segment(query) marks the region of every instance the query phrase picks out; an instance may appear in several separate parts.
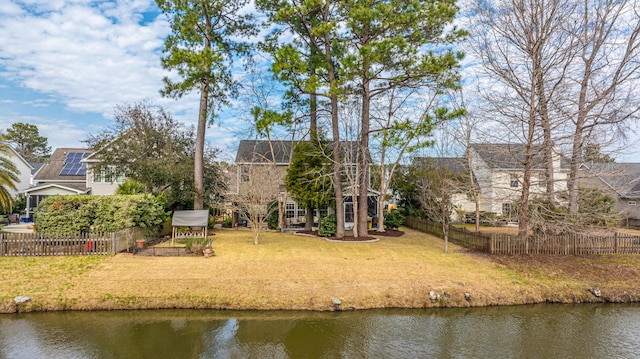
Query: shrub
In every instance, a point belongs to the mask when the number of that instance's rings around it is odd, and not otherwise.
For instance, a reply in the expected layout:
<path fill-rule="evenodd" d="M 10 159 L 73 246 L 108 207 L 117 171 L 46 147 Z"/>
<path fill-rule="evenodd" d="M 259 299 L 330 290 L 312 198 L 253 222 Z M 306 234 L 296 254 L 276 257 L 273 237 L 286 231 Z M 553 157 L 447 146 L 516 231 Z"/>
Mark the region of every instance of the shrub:
<path fill-rule="evenodd" d="M 272 210 L 273 208 L 278 206 L 278 201 L 273 202 L 269 204 L 269 209 L 270 211 L 266 219 L 267 224 L 268 228 L 274 230 L 278 228 L 279 216 L 279 211 L 276 209 Z"/>
<path fill-rule="evenodd" d="M 228 217 L 223 221 L 222 226 L 225 228 L 231 228 L 232 226 L 232 218 L 230 217 Z"/>
<path fill-rule="evenodd" d="M 163 202 L 150 195 L 139 195 L 89 196 L 49 196 L 39 206 L 35 214 L 35 224 L 39 232 L 53 233 L 108 232 L 114 232 L 133 227 L 140 227 L 149 236 L 154 235 L 162 226 L 168 215 L 164 210 Z"/>
<path fill-rule="evenodd" d="M 399 226 L 403 224 L 405 219 L 404 215 L 398 211 L 391 211 L 393 212 L 389 212 L 384 215 L 384 225 L 386 228 L 394 230 L 399 228 Z"/>
<path fill-rule="evenodd" d="M 190 237 L 185 240 L 185 251 L 187 252 L 194 253 L 198 255 L 203 255 L 203 251 L 206 247 L 210 246 L 209 240 L 207 238 L 199 237 Z"/>
<path fill-rule="evenodd" d="M 337 218 L 335 214 L 329 214 L 323 218 L 319 229 L 319 233 L 321 236 L 328 237 L 335 235 L 335 234 L 337 230 Z"/>

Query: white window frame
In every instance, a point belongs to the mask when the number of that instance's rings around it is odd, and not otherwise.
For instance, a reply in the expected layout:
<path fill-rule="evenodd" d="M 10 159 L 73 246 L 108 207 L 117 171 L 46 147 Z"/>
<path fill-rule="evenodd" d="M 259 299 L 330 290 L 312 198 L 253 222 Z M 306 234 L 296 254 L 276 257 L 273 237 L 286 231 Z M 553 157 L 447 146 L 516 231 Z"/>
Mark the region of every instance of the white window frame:
<path fill-rule="evenodd" d="M 98 168 L 93 168 L 92 172 L 93 174 L 92 183 L 103 184 L 124 183 L 125 178 L 124 174 L 120 171 L 117 170 L 116 166 L 111 165 L 107 166 L 102 166 L 98 171 Z"/>

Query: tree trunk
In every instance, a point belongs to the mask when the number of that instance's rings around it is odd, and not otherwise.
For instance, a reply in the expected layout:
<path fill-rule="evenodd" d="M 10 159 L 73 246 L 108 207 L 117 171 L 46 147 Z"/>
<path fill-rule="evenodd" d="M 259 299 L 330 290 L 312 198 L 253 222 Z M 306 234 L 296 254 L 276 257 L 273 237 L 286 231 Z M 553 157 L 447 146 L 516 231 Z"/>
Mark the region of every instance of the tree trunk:
<path fill-rule="evenodd" d="M 306 211 L 305 227 L 305 231 L 311 231 L 313 227 L 314 221 L 314 210 L 313 206 L 307 206 Z"/>
<path fill-rule="evenodd" d="M 360 170 L 357 177 L 358 187 L 358 202 L 359 202 L 357 215 L 358 221 L 361 225 L 358 229 L 358 237 L 364 237 L 368 236 L 368 229 L 366 224 L 368 217 L 368 202 L 369 156 L 369 139 L 370 117 L 370 87 L 369 80 L 364 79 L 362 89 L 362 109 L 360 141 L 358 148 L 358 154 L 357 158 Z"/>
<path fill-rule="evenodd" d="M 208 94 L 209 88 L 207 79 L 202 80 L 200 97 L 199 114 L 195 147 L 194 166 L 194 210 L 202 210 L 204 207 L 204 184 L 203 175 L 204 171 L 203 167 L 204 159 L 205 135 L 207 122 Z"/>
<path fill-rule="evenodd" d="M 537 69 L 538 75 L 537 85 L 538 103 L 538 109 L 541 120 L 541 124 L 543 129 L 543 135 L 544 167 L 545 171 L 544 175 L 546 184 L 546 195 L 549 202 L 552 205 L 555 201 L 554 195 L 555 193 L 554 175 L 553 160 L 553 143 L 551 127 L 551 120 L 548 111 L 548 103 L 544 85 L 545 82 L 542 69 Z"/>
<path fill-rule="evenodd" d="M 341 161 L 340 150 L 341 147 L 339 139 L 338 106 L 338 99 L 336 95 L 332 95 L 331 98 L 333 138 L 333 180 L 335 196 L 336 210 L 336 238 L 343 238 L 345 234 L 344 221 L 344 198 L 342 188 Z M 330 72 L 330 77 L 333 75 Z"/>

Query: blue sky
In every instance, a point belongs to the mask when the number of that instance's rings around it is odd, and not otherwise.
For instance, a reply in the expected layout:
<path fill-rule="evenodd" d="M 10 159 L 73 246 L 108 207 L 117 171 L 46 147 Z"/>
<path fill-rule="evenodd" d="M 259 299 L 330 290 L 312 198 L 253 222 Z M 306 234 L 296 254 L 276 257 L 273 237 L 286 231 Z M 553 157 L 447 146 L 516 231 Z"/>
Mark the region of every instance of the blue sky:
<path fill-rule="evenodd" d="M 0 65 L 0 129 L 5 129 L 15 122 L 23 122 L 37 125 L 42 135 L 48 138 L 50 147 L 85 147 L 81 140 L 113 124 L 112 119 L 115 106 L 148 100 L 169 110 L 178 120 L 193 125 L 197 118 L 198 102 L 197 93 L 176 100 L 161 97 L 159 91 L 162 87 L 162 78 L 170 73 L 162 69 L 160 61 L 164 39 L 170 31 L 164 15 L 160 14 L 154 0 L 114 0 L 110 1 L 72 0 L 0 0 Z M 216 124 L 207 130 L 207 141 L 223 150 L 221 160 L 232 160 L 235 154 L 238 139 L 251 138 L 246 121 L 252 104 L 245 99 L 235 98 Z M 618 160 L 640 162 L 637 145 L 623 151 L 628 155 Z M 255 81 L 239 70 L 237 76 L 245 76 L 244 83 Z M 273 103 L 279 102 L 279 94 L 271 94 Z M 271 77 L 265 72 L 261 81 Z"/>
<path fill-rule="evenodd" d="M 82 139 L 111 125 L 115 105 L 130 104 L 147 99 L 168 109 L 183 123 L 196 123 L 198 106 L 197 93 L 178 100 L 162 98 L 159 92 L 162 86 L 162 78 L 168 74 L 161 66 L 160 60 L 164 39 L 169 32 L 166 16 L 160 13 L 153 0 L 126 0 L 104 1 L 74 0 L 5 0 L 0 3 L 0 71 L 0 128 L 5 129 L 15 122 L 23 122 L 37 125 L 41 134 L 48 138 L 50 147 L 83 147 Z M 207 140 L 223 149 L 233 149 L 236 139 L 231 135 L 237 122 L 224 121 L 208 129 Z"/>

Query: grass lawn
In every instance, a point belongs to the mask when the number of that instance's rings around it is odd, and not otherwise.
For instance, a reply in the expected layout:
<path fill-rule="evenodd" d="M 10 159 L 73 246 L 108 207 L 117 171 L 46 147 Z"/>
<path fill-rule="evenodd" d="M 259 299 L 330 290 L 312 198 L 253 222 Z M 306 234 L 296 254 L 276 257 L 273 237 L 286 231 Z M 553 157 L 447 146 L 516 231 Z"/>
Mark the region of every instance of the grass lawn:
<path fill-rule="evenodd" d="M 213 243 L 216 257 L 149 257 L 126 254 L 101 257 L 0 257 L 0 312 L 15 312 L 14 297 L 20 295 L 28 296 L 33 300 L 26 310 L 179 308 L 332 310 L 331 298 L 340 298 L 343 307 L 356 309 L 397 307 L 412 308 L 443 306 L 472 306 L 531 303 L 549 301 L 584 301 L 595 300 L 585 288 L 599 286 L 606 295 L 608 290 L 627 291 L 627 295 L 638 295 L 627 288 L 640 288 L 640 258 L 632 256 L 586 257 L 558 257 L 557 261 L 542 258 L 493 256 L 471 252 L 450 244 L 450 254 L 443 253 L 443 240 L 403 227 L 406 235 L 396 238 L 382 237 L 378 243 L 335 243 L 316 238 L 299 236 L 288 233 L 262 232 L 259 245 L 253 245 L 252 233 L 248 231 L 217 230 Z M 595 275 L 610 270 L 633 277 L 631 281 L 609 280 L 609 276 Z M 429 297 L 430 290 L 440 295 L 440 299 L 434 301 Z M 465 300 L 464 292 L 471 294 L 471 303 Z M 587 272 L 583 265 L 597 268 Z"/>

